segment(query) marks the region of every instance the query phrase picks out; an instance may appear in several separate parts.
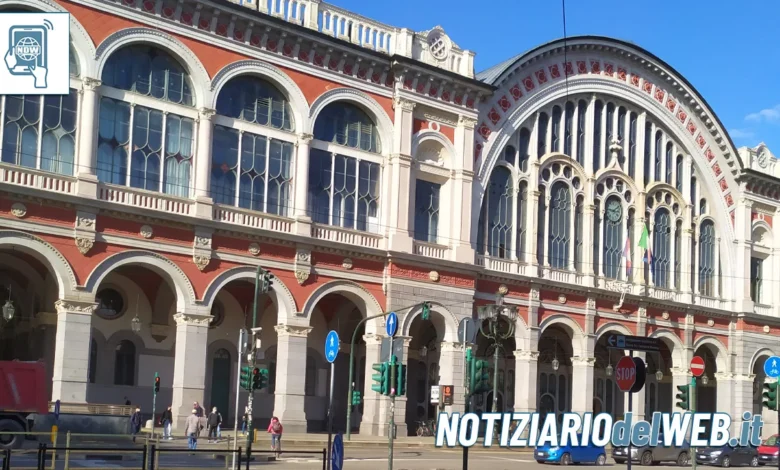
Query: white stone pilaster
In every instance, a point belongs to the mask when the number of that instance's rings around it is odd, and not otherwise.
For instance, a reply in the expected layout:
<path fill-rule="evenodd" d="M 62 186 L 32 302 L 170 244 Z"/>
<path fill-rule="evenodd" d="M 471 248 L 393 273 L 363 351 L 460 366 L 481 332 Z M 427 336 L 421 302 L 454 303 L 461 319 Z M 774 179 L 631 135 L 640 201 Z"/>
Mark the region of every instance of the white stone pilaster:
<path fill-rule="evenodd" d="M 736 262 L 733 268 L 733 275 L 734 283 L 738 286 L 735 290 L 736 306 L 736 312 L 752 313 L 754 309 L 754 303 L 750 296 L 752 236 L 752 201 L 742 199 L 737 206 L 735 217 Z"/>
<path fill-rule="evenodd" d="M 211 315 L 196 315 L 184 313 L 178 313 L 173 316 L 176 323 L 176 333 L 172 403 L 173 423 L 176 430 L 183 430 L 187 416 L 191 414 L 193 402 L 197 402 L 202 405 L 204 397 L 208 331 L 208 326 L 211 319 Z"/>
<path fill-rule="evenodd" d="M 96 121 L 99 115 L 99 99 L 98 90 L 101 85 L 101 80 L 86 77 L 82 79 L 81 101 L 80 106 L 78 151 L 74 176 L 78 177 L 77 190 L 78 196 L 89 198 L 97 197 L 96 155 L 97 132 L 98 128 Z"/>
<path fill-rule="evenodd" d="M 294 196 L 291 210 L 287 213 L 295 219 L 295 234 L 303 236 L 311 236 L 311 219 L 308 215 L 308 197 L 309 175 L 310 146 L 314 135 L 308 134 L 303 134 L 298 136 L 296 143 L 295 170 L 295 174 L 293 182 L 294 190 Z"/>
<path fill-rule="evenodd" d="M 210 183 L 212 151 L 213 123 L 213 118 L 216 113 L 214 109 L 202 108 L 199 111 L 197 132 L 195 170 L 195 186 L 194 195 L 196 202 L 196 216 L 202 218 L 211 219 L 213 216 L 212 211 L 213 205 L 213 201 L 210 195 Z"/>
<path fill-rule="evenodd" d="M 363 409 L 362 420 L 360 424 L 360 434 L 375 436 L 379 435 L 380 427 L 380 404 L 383 400 L 381 395 L 371 389 L 373 382 L 371 378 L 375 372 L 372 367 L 373 364 L 381 362 L 381 356 L 380 358 L 382 337 L 377 335 L 364 335 L 365 347 L 366 348 L 365 375 L 363 395 Z"/>
<path fill-rule="evenodd" d="M 582 414 L 593 411 L 594 370 L 595 362 L 595 358 L 591 357 L 576 357 L 572 359 L 572 389 L 575 393 L 572 393 L 572 412 Z"/>
<path fill-rule="evenodd" d="M 57 311 L 57 320 L 52 387 L 52 401 L 60 400 L 65 403 L 87 403 L 87 396 L 91 335 L 91 317 L 97 305 L 93 302 L 84 302 L 64 300 L 59 300 L 54 304 Z"/>
<path fill-rule="evenodd" d="M 454 412 L 463 412 L 465 402 L 464 393 L 465 391 L 463 351 L 463 347 L 461 343 L 453 342 L 442 342 L 440 346 L 439 365 L 440 385 L 452 385 L 454 388 L 453 405 L 445 407 L 445 411 L 449 413 Z"/>
<path fill-rule="evenodd" d="M 305 402 L 306 368 L 301 366 L 301 360 L 307 357 L 307 337 L 312 328 L 307 326 L 281 325 L 275 326 L 277 337 L 277 370 L 274 394 L 274 413 L 284 424 L 286 431 L 303 433 L 307 432 L 307 422 L 304 408 Z"/>
<path fill-rule="evenodd" d="M 538 351 L 517 350 L 514 352 L 515 360 L 515 397 L 514 412 L 537 412 L 537 396 L 538 364 Z"/>

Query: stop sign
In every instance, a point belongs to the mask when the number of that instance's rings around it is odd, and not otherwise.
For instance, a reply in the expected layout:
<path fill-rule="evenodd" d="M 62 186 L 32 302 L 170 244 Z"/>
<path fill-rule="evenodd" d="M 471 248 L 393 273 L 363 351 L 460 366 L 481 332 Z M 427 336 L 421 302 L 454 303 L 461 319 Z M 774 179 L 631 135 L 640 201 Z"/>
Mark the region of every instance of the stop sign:
<path fill-rule="evenodd" d="M 695 377 L 699 377 L 703 374 L 705 370 L 705 366 L 703 358 L 699 356 L 694 356 L 691 361 L 690 366 L 690 371 Z"/>
<path fill-rule="evenodd" d="M 636 366 L 633 358 L 624 355 L 618 362 L 614 372 L 617 385 L 620 390 L 624 392 L 630 391 L 636 380 Z"/>

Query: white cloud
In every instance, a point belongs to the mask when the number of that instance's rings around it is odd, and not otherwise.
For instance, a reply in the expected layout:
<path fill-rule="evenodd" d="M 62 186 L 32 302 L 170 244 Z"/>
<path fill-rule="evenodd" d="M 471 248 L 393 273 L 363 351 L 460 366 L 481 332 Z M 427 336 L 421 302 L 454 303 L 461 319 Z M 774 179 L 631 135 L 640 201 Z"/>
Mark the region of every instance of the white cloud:
<path fill-rule="evenodd" d="M 759 122 L 763 121 L 772 122 L 780 122 L 780 104 L 773 107 L 761 110 L 755 113 L 748 114 L 744 119 L 748 121 Z"/>
<path fill-rule="evenodd" d="M 755 134 L 752 130 L 748 129 L 730 129 L 728 132 L 731 137 L 735 139 L 748 139 L 753 138 Z"/>

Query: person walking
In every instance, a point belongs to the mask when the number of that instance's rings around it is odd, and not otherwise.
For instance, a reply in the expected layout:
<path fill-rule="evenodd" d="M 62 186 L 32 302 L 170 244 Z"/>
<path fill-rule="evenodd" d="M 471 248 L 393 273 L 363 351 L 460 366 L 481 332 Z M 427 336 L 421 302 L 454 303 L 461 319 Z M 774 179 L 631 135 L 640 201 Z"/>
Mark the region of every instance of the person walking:
<path fill-rule="evenodd" d="M 281 440 L 283 431 L 283 427 L 280 421 L 277 417 L 273 417 L 269 425 L 267 432 L 271 434 L 272 440 L 272 448 L 276 453 L 278 458 L 281 453 Z"/>
<path fill-rule="evenodd" d="M 188 448 L 191 450 L 196 450 L 197 446 L 197 441 L 200 430 L 200 421 L 197 415 L 197 409 L 193 409 L 191 415 L 187 417 L 185 429 L 185 434 L 188 438 Z"/>
<path fill-rule="evenodd" d="M 218 432 L 218 428 L 221 424 L 222 420 L 221 414 L 218 414 L 217 407 L 213 407 L 212 411 L 207 418 L 208 432 L 209 443 L 213 443 L 217 442 Z"/>
<path fill-rule="evenodd" d="M 135 412 L 130 416 L 131 431 L 133 443 L 135 443 L 137 434 L 140 432 L 142 424 L 142 419 L 140 407 L 136 407 Z"/>
<path fill-rule="evenodd" d="M 249 407 L 247 406 L 246 405 L 245 410 L 245 411 L 242 417 L 242 434 L 246 436 L 247 430 L 247 423 L 249 411 Z"/>
<path fill-rule="evenodd" d="M 171 430 L 172 426 L 172 407 L 168 405 L 168 408 L 163 412 L 161 416 L 160 423 L 163 428 L 163 439 L 172 440 Z"/>

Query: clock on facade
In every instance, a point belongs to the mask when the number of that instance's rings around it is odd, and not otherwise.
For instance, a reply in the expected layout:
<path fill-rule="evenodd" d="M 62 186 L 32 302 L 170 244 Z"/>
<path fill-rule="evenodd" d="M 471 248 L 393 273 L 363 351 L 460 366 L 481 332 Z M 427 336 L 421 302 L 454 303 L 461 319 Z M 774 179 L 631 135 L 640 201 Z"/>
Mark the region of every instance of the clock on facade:
<path fill-rule="evenodd" d="M 762 151 L 758 156 L 758 162 L 761 168 L 766 168 L 768 161 L 768 152 L 764 151 Z"/>
<path fill-rule="evenodd" d="M 613 199 L 608 204 L 606 209 L 606 213 L 608 220 L 614 223 L 618 222 L 620 220 L 622 213 L 622 208 L 620 202 Z"/>

